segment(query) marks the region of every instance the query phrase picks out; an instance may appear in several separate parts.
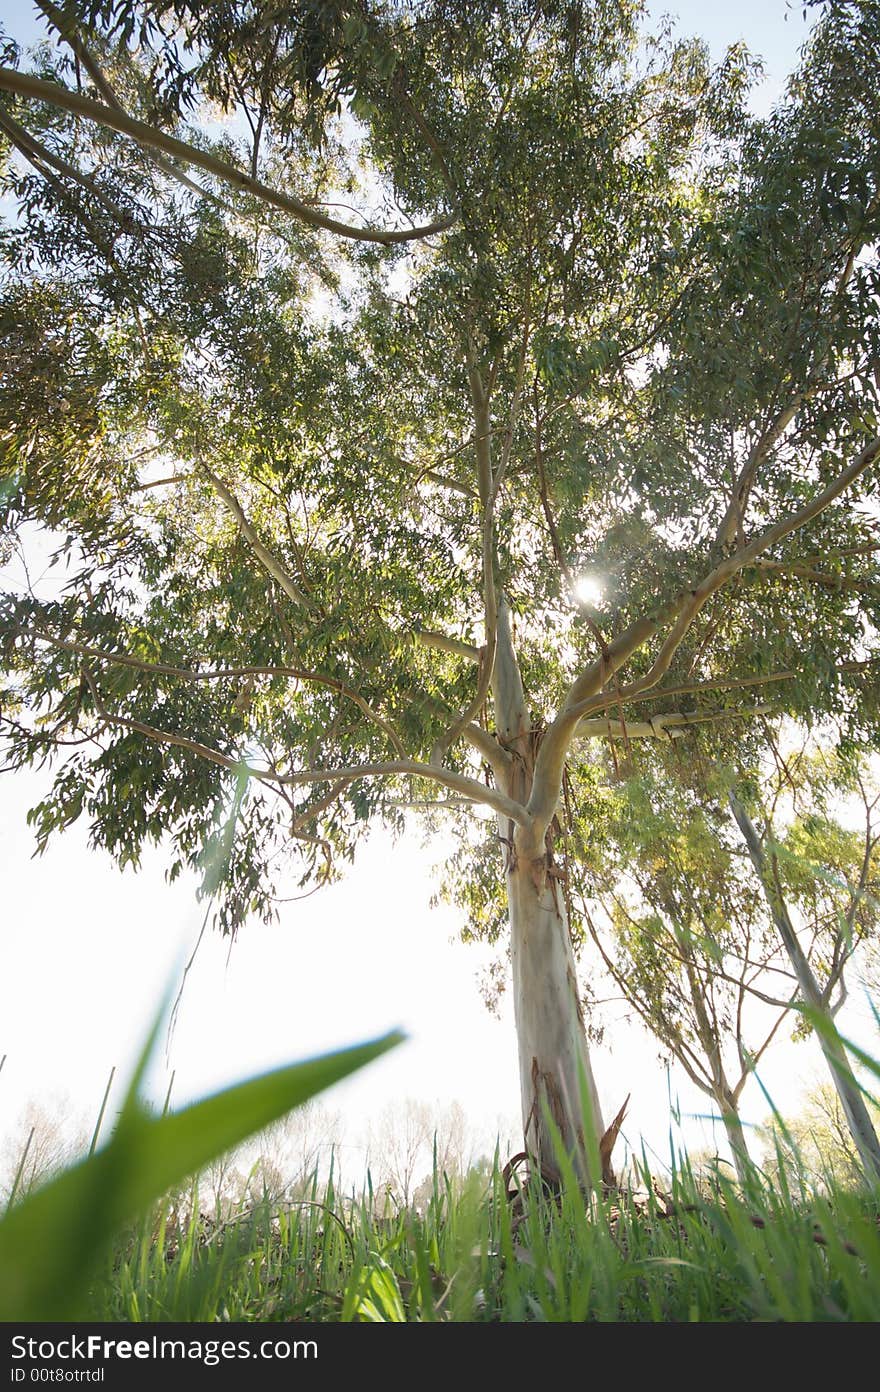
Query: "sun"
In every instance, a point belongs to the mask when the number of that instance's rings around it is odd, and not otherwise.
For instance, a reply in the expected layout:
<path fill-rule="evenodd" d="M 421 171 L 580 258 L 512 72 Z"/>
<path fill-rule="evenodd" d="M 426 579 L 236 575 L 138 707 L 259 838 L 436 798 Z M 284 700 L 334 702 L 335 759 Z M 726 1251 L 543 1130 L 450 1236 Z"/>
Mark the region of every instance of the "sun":
<path fill-rule="evenodd" d="M 597 606 L 602 601 L 602 586 L 600 581 L 594 574 L 584 573 L 577 577 L 573 585 L 573 595 L 577 602 L 593 607 Z"/>

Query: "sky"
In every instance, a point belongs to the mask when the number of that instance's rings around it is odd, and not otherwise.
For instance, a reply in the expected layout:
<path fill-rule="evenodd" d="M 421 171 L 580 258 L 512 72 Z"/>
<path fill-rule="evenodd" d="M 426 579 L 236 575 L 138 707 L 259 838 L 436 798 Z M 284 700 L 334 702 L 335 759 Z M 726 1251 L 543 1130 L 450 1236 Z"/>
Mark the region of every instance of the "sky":
<path fill-rule="evenodd" d="M 719 60 L 728 44 L 745 42 L 754 55 L 762 57 L 765 70 L 765 84 L 772 98 L 779 95 L 786 78 L 796 63 L 798 49 L 807 37 L 812 19 L 810 15 L 805 18 L 805 0 L 790 3 L 786 0 L 738 0 L 734 3 L 720 3 L 716 0 L 668 0 L 648 0 L 647 11 L 652 19 L 667 15 L 673 19 L 677 30 L 684 35 L 698 34 L 707 42 L 714 58 Z"/>
<path fill-rule="evenodd" d="M 402 1027 L 408 1042 L 326 1096 L 327 1105 L 343 1113 L 352 1145 L 384 1108 L 411 1096 L 444 1104 L 459 1100 L 482 1135 L 515 1127 L 519 1106 L 515 1040 L 510 1006 L 490 1017 L 479 994 L 478 973 L 488 962 L 487 950 L 459 943 L 457 914 L 429 903 L 443 846 L 397 845 L 377 834 L 343 883 L 282 907 L 277 925 L 247 924 L 234 945 L 206 934 L 185 983 L 176 1030 L 153 1067 L 151 1094 L 162 1098 L 173 1074 L 172 1103 L 179 1104 L 264 1069 Z M 95 1119 L 111 1067 L 117 1071 L 108 1117 L 164 992 L 175 987 L 199 934 L 203 914 L 191 878 L 166 885 L 162 849 L 147 853 L 140 870 L 120 872 L 104 854 L 90 850 L 86 826 L 79 822 L 37 860 L 25 815 L 47 784 L 45 772 L 0 777 L 0 861 L 3 891 L 0 925 L 0 1139 L 17 1136 L 28 1101 Z M 655 1044 L 626 1024 L 620 1004 L 609 1007 L 608 1043 L 596 1049 L 594 1062 L 603 1108 L 609 1119 L 631 1093 L 625 1143 L 638 1150 L 642 1139 L 660 1164 L 669 1157 L 669 1144 L 724 1148 L 720 1124 L 709 1119 L 707 1099 L 664 1067 Z M 767 60 L 767 81 L 755 104 L 767 105 L 778 95 L 806 32 L 800 8 L 788 12 L 783 0 L 723 5 L 651 5 L 652 13 L 677 12 L 683 31 L 701 30 L 718 58 L 726 43 L 744 39 Z M 819 1075 L 814 1047 L 777 1048 L 761 1071 L 761 1081 L 783 1111 Z M 0 0 L 0 19 L 12 34 L 31 35 L 30 6 Z M 868 1003 L 856 991 L 845 1025 L 856 1038 L 870 1039 Z M 768 1116 L 766 1097 L 755 1082 L 744 1095 L 744 1120 L 755 1124 Z"/>

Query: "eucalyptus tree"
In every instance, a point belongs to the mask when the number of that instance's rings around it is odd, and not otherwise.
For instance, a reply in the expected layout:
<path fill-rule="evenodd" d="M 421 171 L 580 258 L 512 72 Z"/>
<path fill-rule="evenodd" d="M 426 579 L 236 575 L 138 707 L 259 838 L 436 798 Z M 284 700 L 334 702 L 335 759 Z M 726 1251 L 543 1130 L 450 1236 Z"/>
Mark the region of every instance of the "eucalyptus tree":
<path fill-rule="evenodd" d="M 784 1170 L 787 1182 L 797 1184 L 806 1172 L 813 1184 L 820 1186 L 829 1182 L 848 1187 L 861 1182 L 863 1174 L 862 1160 L 856 1147 L 836 1089 L 829 1083 L 815 1085 L 804 1098 L 797 1115 L 783 1118 L 781 1122 L 768 1127 L 762 1138 L 767 1146 L 768 1156 L 764 1163 L 766 1171 Z M 878 1119 L 878 1109 L 872 1105 L 871 1110 L 875 1123 Z"/>
<path fill-rule="evenodd" d="M 846 969 L 857 949 L 867 941 L 875 950 L 878 915 L 878 848 L 880 833 L 876 826 L 876 810 L 880 795 L 865 779 L 863 772 L 821 751 L 808 756 L 803 749 L 782 762 L 764 795 L 748 777 L 728 792 L 730 810 L 745 844 L 755 877 L 795 979 L 799 1001 L 806 1009 L 806 1020 L 814 1028 L 837 1095 L 866 1176 L 873 1181 L 880 1179 L 880 1143 L 863 1092 L 856 1078 L 834 1019 L 847 994 Z M 853 780 L 861 795 L 864 814 L 864 832 L 848 831 L 827 816 L 828 791 L 852 790 Z M 784 833 L 777 831 L 780 801 L 791 801 L 793 818 Z M 760 832 L 749 811 L 759 816 Z"/>
<path fill-rule="evenodd" d="M 738 1177 L 746 1183 L 751 1157 L 741 1114 L 741 1096 L 748 1081 L 789 1015 L 793 985 L 759 887 L 744 869 L 740 850 L 724 816 L 703 789 L 697 792 L 664 775 L 655 765 L 608 786 L 602 840 L 570 848 L 571 884 L 575 907 L 623 999 L 693 1083 L 714 1102 L 723 1123 Z"/>
<path fill-rule="evenodd" d="M 810 1031 L 793 1007 L 802 1000 L 805 974 L 813 986 L 807 1002 L 831 1021 L 847 996 L 847 973 L 857 955 L 864 961 L 876 954 L 878 913 L 877 798 L 863 757 L 822 747 L 809 735 L 783 757 L 769 725 L 763 721 L 779 763 L 770 761 L 765 738 L 749 740 L 760 775 L 747 783 L 768 827 L 785 810 L 788 818 L 770 852 L 780 857 L 776 872 L 784 889 L 790 938 L 784 937 L 727 806 L 728 790 L 750 765 L 743 747 L 717 738 L 684 768 L 680 744 L 665 759 L 634 753 L 628 777 L 606 783 L 598 828 L 593 797 L 583 818 L 575 789 L 568 794 L 574 810 L 567 862 L 574 904 L 622 997 L 681 1065 L 690 1080 L 717 1104 L 740 1177 L 745 1179 L 749 1151 L 738 1108 L 745 1085 L 785 1022 L 798 1037 Z"/>
<path fill-rule="evenodd" d="M 747 116 L 748 56 L 734 48 L 714 71 L 700 43 L 644 36 L 635 0 L 385 0 L 273 6 L 176 0 L 40 0 L 56 41 L 28 66 L 12 45 L 0 70 L 7 190 L 20 209 L 3 234 L 4 455 L 6 535 L 26 547 L 35 522 L 53 531 L 71 572 L 56 595 L 7 594 L 2 610 L 8 762 L 59 760 L 53 791 L 34 813 L 39 842 L 84 813 L 95 844 L 135 863 L 145 840 L 167 838 L 171 872 L 222 858 L 218 921 L 229 932 L 249 913 L 272 913 L 278 850 L 290 850 L 303 881 L 327 878 L 375 820 L 401 825 L 401 801 L 451 815 L 480 803 L 497 816 L 497 878 L 507 897 L 526 1149 L 553 1172 L 553 1122 L 589 1183 L 597 1145 L 610 1178 L 609 1145 L 592 1076 L 555 844 L 564 778 L 589 764 L 590 737 L 672 736 L 715 718 L 749 718 L 764 689 L 795 710 L 834 707 L 857 668 L 859 710 L 869 710 L 874 530 L 856 507 L 876 486 L 877 214 L 876 9 L 834 5 L 823 19 L 791 97 L 766 121 Z"/>

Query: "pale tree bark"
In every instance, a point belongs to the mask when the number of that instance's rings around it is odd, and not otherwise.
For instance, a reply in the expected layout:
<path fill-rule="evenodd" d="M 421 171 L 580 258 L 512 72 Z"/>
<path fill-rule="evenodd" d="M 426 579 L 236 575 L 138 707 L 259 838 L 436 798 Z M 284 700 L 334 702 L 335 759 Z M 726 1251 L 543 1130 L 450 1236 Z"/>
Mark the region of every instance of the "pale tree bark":
<path fill-rule="evenodd" d="M 583 1016 L 578 994 L 575 963 L 565 905 L 555 881 L 547 875 L 546 861 L 518 860 L 515 849 L 507 867 L 507 890 L 510 922 L 514 1009 L 517 1038 L 525 1149 L 539 1164 L 542 1175 L 559 1179 L 557 1148 L 560 1140 L 584 1186 L 593 1187 L 598 1180 L 592 1155 L 600 1154 L 604 1182 L 614 1183 L 609 1158 L 601 1155 L 605 1129 L 589 1055 Z"/>
<path fill-rule="evenodd" d="M 869 1180 L 880 1180 L 880 1144 L 861 1091 L 855 1078 L 842 1040 L 832 1017 L 831 1010 L 800 944 L 779 884 L 775 856 L 767 857 L 760 837 L 745 808 L 732 791 L 729 798 L 731 809 L 745 841 L 753 865 L 761 883 L 774 921 L 792 965 L 803 1002 L 823 1022 L 816 1032 L 854 1142 Z"/>
<path fill-rule="evenodd" d="M 747 1184 L 752 1163 L 741 1118 L 739 1114 L 737 1103 L 727 1091 L 719 1090 L 716 1097 L 727 1137 L 738 1179 L 743 1187 Z"/>
<path fill-rule="evenodd" d="M 147 151 L 177 159 L 202 170 L 238 190 L 277 210 L 290 214 L 311 227 L 322 229 L 352 240 L 391 245 L 425 238 L 449 229 L 456 221 L 455 213 L 424 226 L 401 229 L 350 226 L 322 213 L 318 208 L 279 189 L 271 188 L 227 161 L 176 138 L 159 129 L 131 117 L 116 106 L 109 106 L 91 99 L 56 82 L 49 82 L 10 68 L 0 67 L 0 89 L 23 98 L 44 102 L 129 137 Z"/>
<path fill-rule="evenodd" d="M 549 834 L 536 845 L 529 830 L 499 817 L 499 830 L 506 855 L 506 881 L 510 923 L 513 990 L 525 1148 L 546 1178 L 559 1179 L 557 1147 L 560 1140 L 585 1187 L 592 1187 L 602 1178 L 613 1183 L 608 1143 L 601 1177 L 592 1172 L 606 1134 L 591 1066 L 566 906 L 555 870 Z M 502 595 L 498 608 L 498 629 L 493 691 L 499 739 L 512 758 L 507 773 L 506 794 L 520 803 L 528 802 L 534 771 L 534 739 L 512 640 L 509 611 Z"/>

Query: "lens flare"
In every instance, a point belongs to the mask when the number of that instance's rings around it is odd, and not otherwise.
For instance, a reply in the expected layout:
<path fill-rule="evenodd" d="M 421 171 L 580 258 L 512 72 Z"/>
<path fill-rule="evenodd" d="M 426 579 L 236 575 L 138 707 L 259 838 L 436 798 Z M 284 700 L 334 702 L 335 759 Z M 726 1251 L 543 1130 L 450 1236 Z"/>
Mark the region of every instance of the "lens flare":
<path fill-rule="evenodd" d="M 573 588 L 574 598 L 580 603 L 593 607 L 597 606 L 602 600 L 602 586 L 598 578 L 594 575 L 583 573 L 576 579 Z"/>

